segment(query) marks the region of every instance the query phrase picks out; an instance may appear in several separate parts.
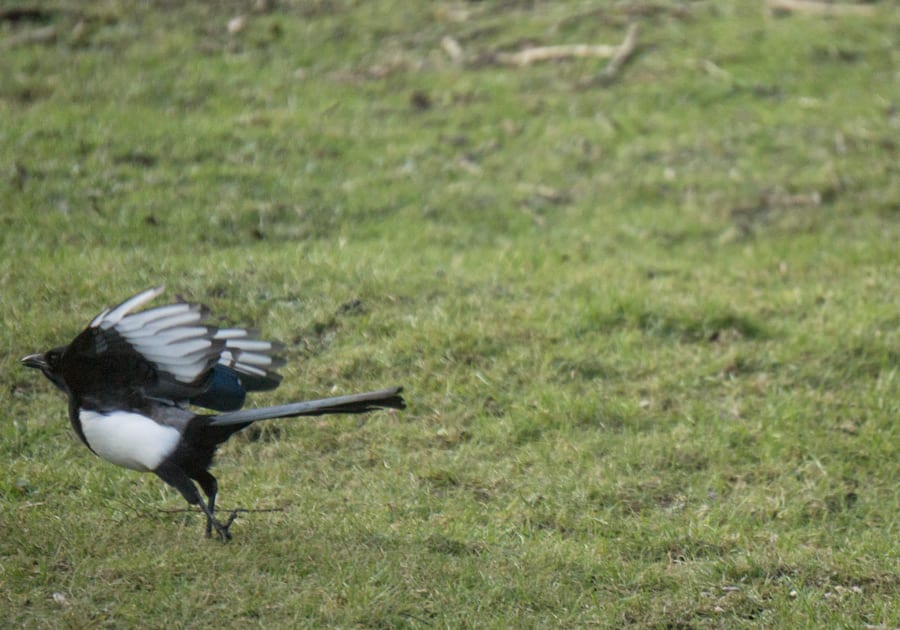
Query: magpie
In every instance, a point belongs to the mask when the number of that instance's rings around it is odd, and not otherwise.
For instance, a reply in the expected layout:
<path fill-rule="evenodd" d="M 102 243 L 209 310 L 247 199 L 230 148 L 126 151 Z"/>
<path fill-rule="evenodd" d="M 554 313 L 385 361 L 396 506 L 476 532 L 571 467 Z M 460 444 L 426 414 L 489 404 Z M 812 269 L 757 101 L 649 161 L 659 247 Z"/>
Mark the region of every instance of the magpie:
<path fill-rule="evenodd" d="M 277 354 L 282 348 L 280 343 L 261 340 L 252 331 L 241 328 L 219 328 L 206 323 L 209 313 L 205 307 L 183 301 L 135 312 L 160 295 L 165 287 L 157 286 L 134 295 L 118 305 L 101 311 L 70 344 L 21 358 L 22 365 L 38 369 L 68 396 L 69 419 L 76 434 L 93 453 L 119 466 L 143 472 L 151 472 L 178 490 L 190 505 L 198 505 L 206 517 L 206 537 L 215 529 L 223 542 L 230 539 L 229 525 L 214 518 L 218 483 L 209 470 L 217 447 L 237 432 L 255 422 L 268 419 L 329 414 L 364 413 L 383 408 L 405 409 L 402 387 L 261 408 L 241 409 L 248 392 L 274 390 L 283 379 L 276 369 L 284 364 Z M 206 414 L 192 412 L 191 405 L 217 412 Z M 199 485 L 206 497 L 205 503 L 194 482 Z"/>

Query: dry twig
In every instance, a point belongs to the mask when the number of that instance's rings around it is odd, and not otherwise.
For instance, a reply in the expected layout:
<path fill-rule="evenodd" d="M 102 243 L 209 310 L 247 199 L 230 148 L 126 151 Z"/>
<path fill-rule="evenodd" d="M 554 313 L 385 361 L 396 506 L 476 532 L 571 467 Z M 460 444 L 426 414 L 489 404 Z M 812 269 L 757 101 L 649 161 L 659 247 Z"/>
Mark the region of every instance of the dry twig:
<path fill-rule="evenodd" d="M 767 0 L 768 9 L 773 13 L 802 13 L 815 15 L 848 16 L 852 15 L 861 16 L 871 16 L 876 14 L 877 8 L 872 5 L 841 3 L 830 3 L 813 0 Z"/>
<path fill-rule="evenodd" d="M 636 23 L 632 23 L 627 30 L 625 38 L 620 46 L 618 46 L 616 52 L 602 72 L 599 78 L 601 82 L 607 83 L 615 79 L 624 64 L 633 53 L 636 48 L 638 28 Z"/>
<path fill-rule="evenodd" d="M 441 47 L 451 60 L 455 62 L 461 62 L 463 59 L 463 51 L 461 46 L 457 40 L 450 36 L 444 36 L 441 41 Z"/>
<path fill-rule="evenodd" d="M 526 48 L 515 53 L 499 53 L 492 57 L 494 62 L 522 67 L 538 62 L 574 58 L 584 58 L 588 57 L 610 59 L 608 64 L 596 79 L 587 83 L 609 83 L 618 75 L 624 65 L 636 49 L 638 29 L 637 24 L 631 23 L 621 44 L 617 45 L 608 45 L 602 44 L 596 45 L 582 44 L 534 47 Z"/>
<path fill-rule="evenodd" d="M 579 58 L 592 57 L 605 59 L 613 57 L 618 50 L 618 46 L 610 45 L 597 45 L 575 44 L 571 45 L 547 46 L 527 48 L 515 53 L 497 53 L 496 60 L 505 65 L 526 66 L 538 62 L 571 58 Z"/>
<path fill-rule="evenodd" d="M 287 509 L 283 507 L 267 508 L 258 508 L 254 509 L 246 508 L 241 508 L 225 509 L 217 507 L 216 512 L 230 512 L 232 521 L 238 513 L 254 513 L 277 512 L 283 512 Z M 187 508 L 161 508 L 156 510 L 157 513 L 169 514 L 188 513 L 192 513 L 203 514 L 202 510 L 198 508 L 189 507 Z"/>
<path fill-rule="evenodd" d="M 10 36 L 3 42 L 7 48 L 35 44 L 48 43 L 54 41 L 57 36 L 57 30 L 55 26 L 47 26 L 26 31 L 22 33 Z"/>

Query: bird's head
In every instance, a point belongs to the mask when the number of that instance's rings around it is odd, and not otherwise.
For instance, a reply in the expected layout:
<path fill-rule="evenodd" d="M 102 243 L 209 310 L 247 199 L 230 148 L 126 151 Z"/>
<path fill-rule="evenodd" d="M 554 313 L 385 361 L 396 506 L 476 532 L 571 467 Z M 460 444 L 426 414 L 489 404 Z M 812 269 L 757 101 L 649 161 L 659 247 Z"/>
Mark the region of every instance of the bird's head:
<path fill-rule="evenodd" d="M 41 372 L 59 388 L 67 392 L 61 369 L 62 362 L 62 358 L 67 347 L 63 346 L 41 353 L 31 354 L 23 357 L 20 361 L 24 366 L 41 370 Z"/>

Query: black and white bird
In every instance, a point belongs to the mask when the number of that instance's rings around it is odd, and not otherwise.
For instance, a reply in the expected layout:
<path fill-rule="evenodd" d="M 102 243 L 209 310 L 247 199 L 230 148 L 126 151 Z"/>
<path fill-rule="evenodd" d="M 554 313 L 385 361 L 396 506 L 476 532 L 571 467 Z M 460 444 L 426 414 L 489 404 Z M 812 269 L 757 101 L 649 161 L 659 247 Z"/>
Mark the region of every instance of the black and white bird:
<path fill-rule="evenodd" d="M 281 345 L 258 339 L 245 328 L 218 328 L 205 323 L 209 311 L 200 305 L 182 302 L 135 312 L 162 293 L 162 286 L 148 289 L 97 315 L 70 344 L 21 358 L 23 365 L 38 369 L 68 396 L 70 422 L 79 438 L 95 454 L 119 466 L 155 474 L 182 494 L 189 504 L 198 505 L 206 515 L 206 536 L 215 529 L 224 541 L 230 539 L 229 525 L 214 518 L 218 480 L 208 471 L 217 447 L 232 435 L 255 422 L 268 419 L 329 414 L 362 413 L 384 408 L 405 409 L 401 386 L 372 392 L 259 408 L 241 410 L 247 392 L 270 390 L 277 387 L 283 377 L 273 370 L 283 364 L 276 355 Z M 189 409 L 190 404 L 220 413 L 198 414 Z M 208 499 L 203 500 L 194 482 L 198 483 Z"/>

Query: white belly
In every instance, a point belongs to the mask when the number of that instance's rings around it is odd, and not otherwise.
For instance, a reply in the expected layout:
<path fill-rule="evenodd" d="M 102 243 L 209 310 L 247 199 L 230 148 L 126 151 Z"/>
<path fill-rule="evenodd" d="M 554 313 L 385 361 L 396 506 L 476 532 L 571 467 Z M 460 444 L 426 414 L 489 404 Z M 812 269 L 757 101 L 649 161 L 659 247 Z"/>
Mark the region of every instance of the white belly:
<path fill-rule="evenodd" d="M 140 471 L 152 471 L 168 456 L 174 451 L 180 438 L 180 432 L 175 428 L 158 424 L 148 417 L 133 412 L 117 411 L 106 414 L 88 410 L 81 410 L 79 415 L 85 439 L 96 454 L 109 461 L 120 466 Z"/>

